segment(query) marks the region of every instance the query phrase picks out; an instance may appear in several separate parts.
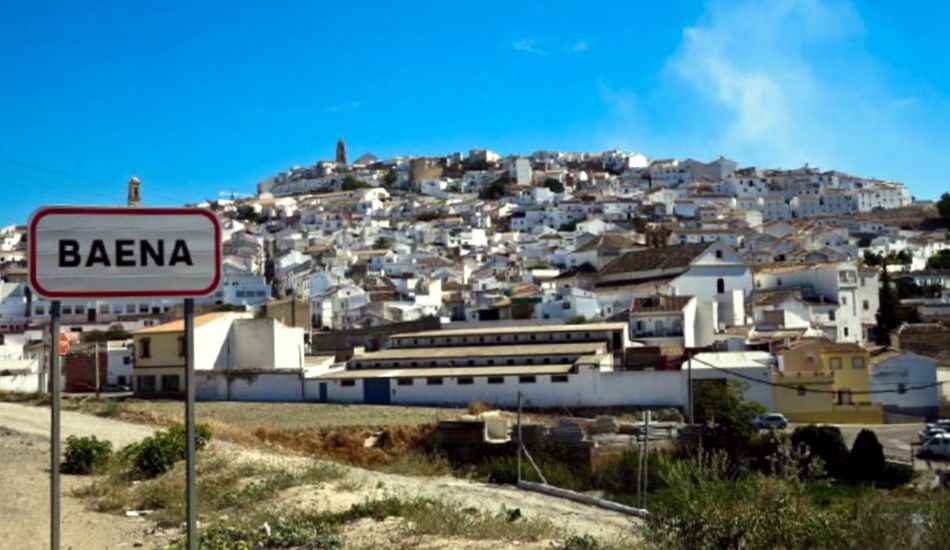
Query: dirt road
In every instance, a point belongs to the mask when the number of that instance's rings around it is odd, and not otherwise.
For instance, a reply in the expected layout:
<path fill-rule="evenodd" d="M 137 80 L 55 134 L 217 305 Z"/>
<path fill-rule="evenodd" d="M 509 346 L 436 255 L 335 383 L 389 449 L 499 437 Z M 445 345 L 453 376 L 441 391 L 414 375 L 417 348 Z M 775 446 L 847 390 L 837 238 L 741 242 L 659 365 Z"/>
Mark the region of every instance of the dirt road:
<path fill-rule="evenodd" d="M 625 515 L 540 494 L 521 491 L 512 487 L 491 485 L 448 477 L 410 477 L 347 467 L 347 478 L 356 482 L 360 489 L 346 496 L 346 500 L 357 502 L 385 493 L 406 497 L 418 496 L 437 499 L 497 514 L 502 508 L 519 508 L 523 516 L 544 518 L 568 531 L 610 539 L 628 535 L 638 520 Z M 15 506 L 6 501 L 0 511 L 7 518 L 18 518 L 12 524 L 18 526 L 0 533 L 0 548 L 8 548 L 6 541 L 37 541 L 33 547 L 42 548 L 46 541 L 44 535 L 48 518 L 48 456 L 49 408 L 0 403 L 0 426 L 28 435 L 7 434 L 0 459 L 0 487 L 13 483 L 18 492 Z M 70 497 L 64 497 L 64 541 L 83 540 L 83 544 L 73 548 L 119 548 L 120 541 L 131 543 L 140 539 L 144 522 L 81 510 L 81 504 Z M 139 440 L 155 430 L 145 426 L 64 411 L 62 418 L 63 437 L 70 435 L 92 435 L 112 441 L 117 447 Z M 273 462 L 313 460 L 308 458 L 280 456 L 225 444 L 234 452 Z M 88 538 L 76 539 L 95 531 L 98 546 L 91 545 Z M 304 502 L 318 496 L 315 491 L 310 495 L 297 493 L 300 501 Z M 29 472 L 28 480 L 20 480 L 24 472 Z M 75 480 L 66 480 L 64 487 Z"/>

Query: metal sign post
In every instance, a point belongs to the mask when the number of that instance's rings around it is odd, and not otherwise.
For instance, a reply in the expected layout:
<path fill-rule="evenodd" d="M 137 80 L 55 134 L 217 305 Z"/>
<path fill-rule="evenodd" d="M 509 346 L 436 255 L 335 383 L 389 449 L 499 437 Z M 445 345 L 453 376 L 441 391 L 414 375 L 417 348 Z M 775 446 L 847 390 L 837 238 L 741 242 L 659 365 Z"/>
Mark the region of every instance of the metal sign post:
<path fill-rule="evenodd" d="M 194 310 L 194 301 L 191 297 L 184 300 L 185 352 L 185 388 L 186 392 L 185 419 L 187 445 L 186 464 L 186 480 L 187 546 L 189 550 L 196 550 L 198 537 L 196 527 L 197 508 L 196 475 L 195 413 L 195 399 Z"/>
<path fill-rule="evenodd" d="M 54 550 L 58 550 L 60 546 L 60 478 L 61 444 L 60 407 L 61 390 L 60 355 L 60 303 L 57 299 L 51 302 L 50 357 L 51 415 L 51 460 L 50 469 L 51 473 L 50 492 L 50 547 Z"/>
<path fill-rule="evenodd" d="M 187 540 L 189 550 L 197 547 L 197 500 L 196 491 L 194 298 L 210 295 L 217 290 L 221 279 L 221 229 L 217 217 L 210 211 L 194 208 L 94 208 L 61 206 L 41 208 L 34 213 L 28 225 L 29 261 L 29 280 L 33 292 L 52 301 L 50 376 L 51 380 L 51 548 L 58 549 L 60 542 L 60 380 L 60 354 L 57 345 L 68 347 L 68 341 L 59 340 L 60 299 L 163 298 L 184 298 L 186 335 L 185 384 Z M 100 387 L 98 344 L 96 356 L 97 395 Z"/>

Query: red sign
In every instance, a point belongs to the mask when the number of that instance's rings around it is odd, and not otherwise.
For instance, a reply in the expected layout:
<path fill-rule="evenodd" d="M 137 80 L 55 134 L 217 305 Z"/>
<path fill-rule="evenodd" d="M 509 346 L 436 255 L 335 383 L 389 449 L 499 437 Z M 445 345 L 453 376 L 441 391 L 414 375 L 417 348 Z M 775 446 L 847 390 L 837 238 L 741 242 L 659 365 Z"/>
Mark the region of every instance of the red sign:
<path fill-rule="evenodd" d="M 215 213 L 197 208 L 134 208 L 44 207 L 35 212 L 29 221 L 29 281 L 34 292 L 48 299 L 77 298 L 99 299 L 143 297 L 185 298 L 207 296 L 216 291 L 221 280 L 221 228 Z"/>
<path fill-rule="evenodd" d="M 61 331 L 59 334 L 59 339 L 58 343 L 59 353 L 62 356 L 67 355 L 70 348 L 70 341 L 67 333 Z"/>

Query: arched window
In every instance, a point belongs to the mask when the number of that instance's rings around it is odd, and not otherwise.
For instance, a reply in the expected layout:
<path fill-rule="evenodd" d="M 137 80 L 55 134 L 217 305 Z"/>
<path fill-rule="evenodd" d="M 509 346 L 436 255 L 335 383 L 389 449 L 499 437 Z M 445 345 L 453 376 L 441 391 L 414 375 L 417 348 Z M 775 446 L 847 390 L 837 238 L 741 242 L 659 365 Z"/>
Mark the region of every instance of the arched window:
<path fill-rule="evenodd" d="M 725 286 L 724 279 L 722 278 L 718 278 L 716 283 L 717 287 L 717 293 L 722 294 L 725 292 Z"/>

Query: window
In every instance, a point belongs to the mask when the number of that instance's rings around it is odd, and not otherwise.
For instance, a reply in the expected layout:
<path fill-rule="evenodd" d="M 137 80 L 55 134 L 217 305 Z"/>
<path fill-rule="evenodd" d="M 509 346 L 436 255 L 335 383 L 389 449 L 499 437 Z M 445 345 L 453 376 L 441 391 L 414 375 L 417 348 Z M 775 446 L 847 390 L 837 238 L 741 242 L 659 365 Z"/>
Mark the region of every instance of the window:
<path fill-rule="evenodd" d="M 409 378 L 400 378 L 398 379 L 397 380 L 397 386 L 412 386 L 413 384 L 413 379 Z"/>
<path fill-rule="evenodd" d="M 457 384 L 460 385 L 472 385 L 474 381 L 472 377 L 461 377 L 457 379 Z"/>
<path fill-rule="evenodd" d="M 127 383 L 126 376 L 118 376 L 117 379 L 117 383 L 121 385 L 125 385 Z"/>
<path fill-rule="evenodd" d="M 721 294 L 725 293 L 725 286 L 724 279 L 722 278 L 718 278 L 716 283 L 717 287 L 717 293 Z"/>
<path fill-rule="evenodd" d="M 126 304 L 125 309 L 125 313 L 128 314 L 135 314 L 136 308 L 135 309 L 135 304 Z"/>
<path fill-rule="evenodd" d="M 855 369 L 863 369 L 865 366 L 865 361 L 863 357 L 853 357 L 852 360 L 852 367 Z"/>
<path fill-rule="evenodd" d="M 566 375 L 552 375 L 551 378 L 551 382 L 554 383 L 567 383 L 568 381 L 568 376 Z"/>
<path fill-rule="evenodd" d="M 72 306 L 67 305 L 63 305 L 65 306 L 62 306 L 62 314 L 67 315 L 71 315 L 73 311 L 73 310 Z"/>
<path fill-rule="evenodd" d="M 899 385 L 898 383 L 898 393 L 901 394 L 905 394 L 906 392 L 906 386 L 904 383 L 900 383 Z"/>
<path fill-rule="evenodd" d="M 847 296 L 841 296 L 841 300 L 840 300 L 842 305 L 847 305 Z"/>
<path fill-rule="evenodd" d="M 503 384 L 504 382 L 504 377 L 488 377 L 487 381 L 489 385 L 490 384 Z"/>
<path fill-rule="evenodd" d="M 178 336 L 177 341 L 178 357 L 185 357 L 186 345 L 184 336 Z"/>
<path fill-rule="evenodd" d="M 154 392 L 156 391 L 156 380 L 155 376 L 151 375 L 146 375 L 142 376 L 137 376 L 137 391 L 145 393 Z"/>
<path fill-rule="evenodd" d="M 839 358 L 831 358 L 829 361 L 829 367 L 833 370 L 840 369 L 841 367 L 841 359 Z"/>
<path fill-rule="evenodd" d="M 848 327 L 844 327 L 843 329 L 843 333 L 845 337 L 848 337 L 849 335 L 849 329 Z"/>
<path fill-rule="evenodd" d="M 715 257 L 718 259 L 722 259 L 723 257 L 723 253 L 721 249 L 717 249 L 715 252 Z"/>
<path fill-rule="evenodd" d="M 528 383 L 535 383 L 536 381 L 536 377 L 532 375 L 526 375 L 524 376 L 519 376 L 519 383 L 527 384 Z"/>
<path fill-rule="evenodd" d="M 797 395 L 801 397 L 806 395 L 806 390 L 804 386 L 798 386 L 797 389 Z"/>
<path fill-rule="evenodd" d="M 340 381 L 340 385 L 344 387 L 354 387 L 355 385 L 355 380 L 349 379 L 345 379 Z"/>
<path fill-rule="evenodd" d="M 101 304 L 99 307 L 99 313 L 102 314 L 108 314 L 110 313 L 110 309 L 109 304 Z"/>
<path fill-rule="evenodd" d="M 161 375 L 161 390 L 164 392 L 176 392 L 180 391 L 179 380 L 179 375 Z"/>
<path fill-rule="evenodd" d="M 863 300 L 862 304 L 862 308 L 864 311 L 868 311 L 869 309 L 869 301 L 867 300 Z"/>
<path fill-rule="evenodd" d="M 42 306 L 37 306 L 35 309 L 35 314 L 39 316 L 45 315 L 45 308 Z"/>
<path fill-rule="evenodd" d="M 128 365 L 132 363 L 132 359 L 131 356 L 124 356 L 123 359 L 123 363 L 124 365 Z"/>
<path fill-rule="evenodd" d="M 139 358 L 151 358 L 150 349 L 150 338 L 143 338 L 139 343 Z"/>
<path fill-rule="evenodd" d="M 431 378 L 427 378 L 427 385 L 443 385 L 443 379 L 440 377 L 429 377 Z"/>
<path fill-rule="evenodd" d="M 835 310 L 829 310 L 828 316 L 830 321 L 835 321 L 836 319 L 836 314 Z"/>

